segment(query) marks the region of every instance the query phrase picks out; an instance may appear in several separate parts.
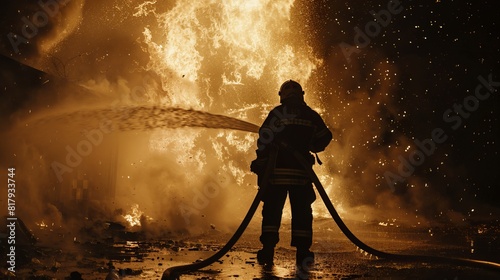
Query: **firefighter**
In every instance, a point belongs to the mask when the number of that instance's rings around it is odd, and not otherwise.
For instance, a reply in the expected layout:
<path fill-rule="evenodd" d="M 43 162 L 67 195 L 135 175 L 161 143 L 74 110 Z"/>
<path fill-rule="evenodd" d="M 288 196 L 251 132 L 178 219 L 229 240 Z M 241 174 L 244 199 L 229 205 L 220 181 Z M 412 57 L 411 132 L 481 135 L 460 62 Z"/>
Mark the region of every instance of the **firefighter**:
<path fill-rule="evenodd" d="M 282 142 L 291 148 L 297 151 L 307 158 L 311 166 L 315 163 L 315 158 L 311 153 L 317 153 L 323 151 L 332 139 L 332 134 L 318 113 L 311 109 L 304 101 L 304 92 L 299 82 L 288 80 L 281 85 L 279 92 L 281 105 L 274 108 L 268 115 L 259 131 L 259 138 L 257 142 L 257 158 L 250 164 L 251 171 L 257 174 L 259 185 L 263 184 L 262 180 L 272 149 L 278 149 L 275 164 L 270 173 L 267 191 L 263 194 L 262 227 L 260 239 L 263 247 L 257 254 L 259 264 L 272 267 L 275 247 L 279 240 L 279 231 L 284 203 L 288 194 L 290 200 L 292 216 L 292 233 L 291 246 L 296 247 L 296 263 L 298 268 L 312 264 L 314 260 L 314 253 L 309 250 L 312 243 L 312 210 L 311 205 L 316 198 L 311 181 L 307 174 L 303 165 L 299 163 L 291 153 L 274 144 Z"/>

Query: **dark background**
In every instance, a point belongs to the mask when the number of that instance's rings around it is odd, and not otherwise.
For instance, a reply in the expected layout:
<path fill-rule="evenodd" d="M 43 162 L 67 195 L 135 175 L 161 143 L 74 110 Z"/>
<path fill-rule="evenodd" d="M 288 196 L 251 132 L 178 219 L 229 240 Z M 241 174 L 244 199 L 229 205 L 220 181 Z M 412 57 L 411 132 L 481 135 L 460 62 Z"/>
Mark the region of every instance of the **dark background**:
<path fill-rule="evenodd" d="M 444 153 L 448 155 L 444 160 L 445 167 L 455 170 L 455 178 L 443 177 L 442 172 L 427 172 L 419 169 L 415 172 L 435 179 L 445 184 L 449 184 L 445 191 L 458 200 L 462 197 L 472 197 L 482 202 L 498 205 L 499 190 L 498 185 L 498 147 L 499 131 L 498 108 L 500 104 L 497 90 L 485 101 L 481 101 L 478 108 L 468 119 L 464 119 L 461 127 L 455 130 L 451 129 L 451 124 L 443 121 L 443 113 L 455 104 L 462 104 L 465 97 L 472 95 L 479 82 L 477 77 L 492 75 L 494 81 L 500 81 L 500 36 L 498 32 L 499 22 L 492 1 L 400 1 L 403 12 L 392 16 L 392 22 L 386 27 L 382 27 L 379 35 L 372 39 L 367 48 L 379 51 L 390 61 L 397 65 L 399 78 L 396 91 L 392 97 L 402 111 L 407 111 L 407 118 L 388 115 L 395 120 L 390 122 L 387 129 L 393 129 L 402 134 L 422 140 L 429 137 L 434 128 L 443 128 L 450 139 L 438 146 L 435 157 L 443 158 Z M 355 34 L 354 27 L 364 28 L 373 18 L 368 11 L 372 10 L 376 12 L 387 7 L 387 1 L 315 1 L 313 7 L 307 10 L 311 18 L 310 31 L 303 36 L 308 40 L 318 42 L 317 51 L 327 57 L 331 54 L 333 46 L 346 42 L 352 45 Z M 362 71 L 370 72 L 370 55 L 361 49 L 360 55 L 354 54 L 350 58 L 357 58 Z M 439 163 L 425 162 L 424 166 L 435 168 Z M 388 145 L 398 137 L 390 137 L 382 145 Z M 360 72 L 354 79 L 362 80 L 364 73 Z M 359 83 L 353 81 L 351 89 L 355 90 Z M 346 60 L 342 66 L 351 67 Z M 334 84 L 330 90 L 336 90 Z M 457 186 L 462 183 L 463 189 Z"/>

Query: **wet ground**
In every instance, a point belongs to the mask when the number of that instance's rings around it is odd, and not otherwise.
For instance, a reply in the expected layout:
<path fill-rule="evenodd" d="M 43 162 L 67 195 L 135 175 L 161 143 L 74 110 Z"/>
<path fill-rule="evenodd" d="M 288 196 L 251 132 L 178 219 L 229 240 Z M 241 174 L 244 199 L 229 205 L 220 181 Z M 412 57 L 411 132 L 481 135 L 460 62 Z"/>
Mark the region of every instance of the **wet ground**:
<path fill-rule="evenodd" d="M 230 237 L 231 233 L 222 233 L 211 227 L 206 233 L 196 236 L 176 235 L 160 240 L 148 238 L 140 232 L 130 232 L 118 225 L 111 225 L 107 230 L 99 234 L 82 231 L 76 234 L 59 229 L 40 228 L 33 231 L 38 240 L 34 245 L 25 244 L 17 246 L 17 279 L 159 279 L 166 268 L 198 261 L 208 257 L 223 246 Z M 500 279 L 500 273 L 472 267 L 460 267 L 447 264 L 429 263 L 399 263 L 389 260 L 378 259 L 360 252 L 342 234 L 331 220 L 315 220 L 315 235 L 312 249 L 316 254 L 316 263 L 309 273 L 309 279 Z M 480 223 L 461 227 L 406 227 L 382 223 L 378 224 L 347 222 L 351 229 L 364 242 L 377 249 L 394 253 L 415 254 L 470 258 L 500 262 L 499 246 L 500 226 L 493 224 Z M 233 249 L 217 262 L 201 270 L 182 275 L 181 279 L 298 279 L 295 268 L 294 261 L 295 251 L 289 246 L 290 226 L 285 223 L 282 228 L 281 239 L 276 251 L 274 268 L 266 269 L 257 264 L 255 253 L 259 249 L 258 236 L 258 225 L 255 218 L 251 225 Z M 7 270 L 3 266 L 2 275 L 7 276 Z"/>

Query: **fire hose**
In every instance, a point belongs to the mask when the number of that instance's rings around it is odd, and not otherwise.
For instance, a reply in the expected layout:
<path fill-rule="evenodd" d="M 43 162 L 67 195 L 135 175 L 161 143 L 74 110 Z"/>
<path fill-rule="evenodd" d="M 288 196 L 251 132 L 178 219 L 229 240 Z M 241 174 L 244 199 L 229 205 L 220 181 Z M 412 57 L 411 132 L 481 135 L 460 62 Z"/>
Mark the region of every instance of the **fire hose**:
<path fill-rule="evenodd" d="M 500 272 L 500 264 L 493 262 L 473 259 L 438 256 L 416 255 L 397 254 L 384 252 L 380 251 L 369 246 L 356 237 L 348 228 L 339 215 L 329 198 L 324 188 L 316 174 L 304 156 L 284 143 L 280 143 L 278 148 L 282 148 L 293 154 L 296 159 L 303 165 L 322 199 L 330 214 L 344 235 L 354 244 L 363 251 L 379 258 L 388 259 L 403 262 L 429 262 L 444 263 L 461 266 L 475 267 L 492 270 Z M 178 279 L 182 273 L 198 270 L 211 264 L 218 260 L 228 252 L 241 236 L 252 218 L 268 185 L 269 178 L 275 162 L 278 149 L 274 147 L 264 173 L 262 183 L 252 203 L 250 208 L 241 224 L 226 245 L 213 255 L 205 260 L 191 264 L 179 266 L 171 267 L 165 270 L 162 276 L 162 280 L 173 280 Z"/>

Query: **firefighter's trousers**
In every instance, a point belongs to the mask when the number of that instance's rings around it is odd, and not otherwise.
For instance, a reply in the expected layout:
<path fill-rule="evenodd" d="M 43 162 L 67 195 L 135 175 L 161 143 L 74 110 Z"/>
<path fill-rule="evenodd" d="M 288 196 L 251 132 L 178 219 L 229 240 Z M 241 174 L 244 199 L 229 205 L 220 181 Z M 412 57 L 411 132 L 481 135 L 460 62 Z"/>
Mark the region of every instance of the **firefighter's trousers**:
<path fill-rule="evenodd" d="M 263 199 L 263 207 L 262 214 L 263 218 L 262 223 L 262 232 L 260 240 L 264 247 L 274 247 L 279 241 L 279 230 L 281 222 L 283 208 L 288 194 L 290 199 L 292 218 L 292 234 L 291 245 L 300 249 L 309 249 L 312 244 L 312 210 L 311 205 L 314 201 L 316 197 L 311 183 L 303 185 L 270 185 L 267 189 Z"/>

